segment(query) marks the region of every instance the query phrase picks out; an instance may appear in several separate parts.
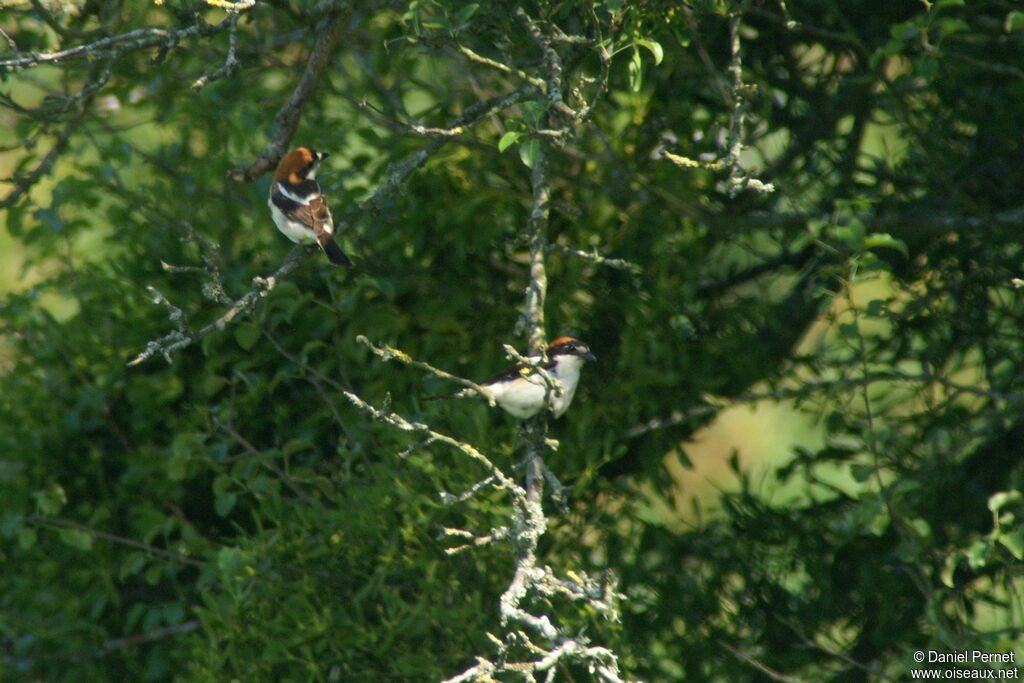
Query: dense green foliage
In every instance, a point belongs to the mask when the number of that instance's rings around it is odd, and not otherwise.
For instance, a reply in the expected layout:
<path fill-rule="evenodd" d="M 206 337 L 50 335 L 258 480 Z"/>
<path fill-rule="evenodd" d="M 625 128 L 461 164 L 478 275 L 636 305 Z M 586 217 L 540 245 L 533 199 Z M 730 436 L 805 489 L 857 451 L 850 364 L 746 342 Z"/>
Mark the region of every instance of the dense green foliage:
<path fill-rule="evenodd" d="M 478 446 L 509 472 L 522 449 L 517 425 L 480 401 L 425 402 L 453 387 L 419 370 L 375 358 L 355 337 L 388 343 L 459 376 L 482 379 L 506 364 L 502 343 L 526 348 L 516 329 L 529 276 L 524 231 L 531 211 L 531 162 L 550 100 L 540 90 L 451 137 L 382 201 L 366 202 L 403 160 L 434 141 L 409 126 L 445 127 L 475 104 L 527 85 L 518 75 L 470 59 L 460 47 L 545 80 L 542 50 L 505 3 L 259 1 L 238 16 L 236 70 L 193 91 L 194 80 L 221 67 L 230 41 L 224 12 L 194 1 L 30 3 L 0 15 L 0 25 L 21 54 L 52 52 L 145 27 L 213 27 L 167 51 L 129 48 L 17 70 L 0 66 L 0 140 L 15 189 L 66 131 L 59 160 L 4 209 L 7 231 L 27 249 L 26 285 L 0 301 L 0 679 L 53 681 L 426 681 L 451 677 L 494 650 L 487 633 L 501 633 L 497 604 L 512 575 L 513 551 L 500 543 L 449 557 L 440 528 L 486 531 L 507 522 L 508 500 L 493 490 L 451 506 L 438 493 L 465 491 L 488 474 L 456 451 L 373 420 L 340 397 L 339 387 Z M 588 40 L 556 40 L 572 107 L 598 97 L 591 117 L 550 146 L 551 244 L 636 263 L 638 271 L 611 267 L 554 248 L 548 253 L 547 335 L 584 338 L 597 355 L 568 414 L 550 426 L 560 444 L 547 463 L 570 490 L 567 510 L 546 501 L 550 524 L 539 559 L 562 572 L 611 570 L 620 581 L 622 621 L 614 624 L 569 601 L 534 607 L 617 652 L 631 680 L 762 681 L 782 675 L 817 681 L 905 680 L 915 650 L 1022 649 L 1024 366 L 1020 302 L 1024 99 L 1024 15 L 1003 2 L 658 3 L 527 3 L 542 27 Z M 175 327 L 146 288 L 154 287 L 199 328 L 225 311 L 204 268 L 214 263 L 232 299 L 283 261 L 291 245 L 272 227 L 265 204 L 269 175 L 244 184 L 227 175 L 263 153 L 327 16 L 343 16 L 341 44 L 304 108 L 294 142 L 333 152 L 322 176 L 357 267 L 335 270 L 317 253 L 259 302 L 252 313 L 173 355 L 126 366 L 147 344 Z M 780 501 L 736 464 L 738 487 L 713 515 L 676 517 L 665 457 L 732 402 L 770 401 L 773 395 L 820 419 L 825 446 L 797 449 L 777 471 L 794 496 Z M 731 192 L 721 170 L 682 167 L 659 153 L 721 159 L 737 91 L 731 86 L 729 12 L 743 11 L 741 38 L 747 111 L 742 164 L 776 190 Z M 601 48 L 612 54 L 606 92 L 602 87 Z M 11 44 L 0 41 L 0 62 L 17 56 Z M 585 669 L 570 669 L 563 680 L 588 680 Z M 171 273 L 160 262 L 201 269 Z"/>

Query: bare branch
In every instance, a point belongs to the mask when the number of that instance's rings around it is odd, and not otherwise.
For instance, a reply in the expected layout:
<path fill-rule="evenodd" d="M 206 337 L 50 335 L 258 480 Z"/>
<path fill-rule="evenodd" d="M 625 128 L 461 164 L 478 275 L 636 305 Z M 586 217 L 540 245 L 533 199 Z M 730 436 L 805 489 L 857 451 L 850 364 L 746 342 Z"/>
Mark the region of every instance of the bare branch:
<path fill-rule="evenodd" d="M 236 57 L 237 41 L 237 23 L 239 15 L 234 12 L 229 18 L 230 25 L 229 38 L 229 45 L 226 57 L 224 63 L 216 70 L 210 74 L 206 74 L 195 81 L 191 87 L 195 90 L 200 90 L 206 85 L 211 82 L 232 74 L 239 66 L 239 62 Z"/>
<path fill-rule="evenodd" d="M 115 58 L 127 53 L 155 47 L 165 50 L 171 49 L 186 39 L 210 36 L 228 27 L 231 21 L 230 17 L 217 24 L 198 24 L 182 29 L 166 29 L 152 28 L 138 29 L 122 34 L 106 37 L 91 43 L 54 52 L 42 53 L 33 52 L 10 59 L 0 61 L 0 73 L 12 71 L 41 64 L 51 64 L 79 58 L 94 58 L 109 52 Z"/>
<path fill-rule="evenodd" d="M 493 398 L 485 388 L 470 380 L 457 376 L 435 367 L 425 362 L 416 360 L 403 351 L 385 344 L 377 347 L 366 337 L 358 334 L 356 341 L 370 349 L 376 355 L 385 361 L 396 360 L 402 363 L 428 372 L 440 378 L 452 381 L 472 390 L 488 400 L 489 404 L 493 407 L 495 403 Z"/>
<path fill-rule="evenodd" d="M 172 636 L 191 632 L 200 628 L 201 624 L 200 620 L 191 620 L 175 625 L 162 627 L 143 633 L 109 640 L 105 642 L 99 654 L 104 655 L 115 650 L 134 647 Z"/>
<path fill-rule="evenodd" d="M 302 76 L 289 98 L 275 116 L 276 134 L 264 151 L 254 162 L 244 169 L 235 169 L 228 174 L 236 181 L 250 181 L 258 177 L 272 168 L 288 148 L 295 133 L 308 99 L 318 84 L 335 51 L 340 38 L 343 21 L 343 17 L 339 15 L 326 20 L 326 25 L 320 28 L 317 40 L 313 47 Z"/>
<path fill-rule="evenodd" d="M 926 385 L 933 384 L 943 387 L 953 394 L 965 394 L 999 401 L 1016 402 L 1024 401 L 1024 392 L 999 392 L 980 386 L 962 384 L 929 372 L 909 373 L 892 370 L 873 372 L 860 376 L 828 379 L 822 378 L 800 378 L 798 386 L 764 391 L 750 391 L 731 398 L 704 396 L 705 402 L 687 409 L 674 411 L 667 417 L 653 419 L 633 427 L 625 432 L 625 438 L 632 439 L 652 431 L 674 427 L 717 412 L 725 407 L 755 403 L 765 400 L 781 401 L 813 398 L 816 393 L 839 389 L 856 389 L 880 382 L 899 382 Z"/>
<path fill-rule="evenodd" d="M 572 118 L 577 118 L 578 113 L 571 109 L 564 101 L 562 91 L 562 65 L 560 56 L 547 37 L 536 23 L 521 6 L 516 9 L 515 14 L 523 23 L 534 40 L 542 50 L 548 71 L 547 86 L 547 96 L 551 105 L 555 110 Z"/>
<path fill-rule="evenodd" d="M 253 278 L 251 290 L 233 302 L 230 307 L 209 324 L 199 330 L 191 331 L 180 326 L 175 318 L 175 311 L 181 312 L 172 306 L 171 319 L 179 328 L 156 340 L 150 341 L 144 350 L 128 363 L 129 366 L 135 366 L 159 354 L 164 356 L 167 361 L 171 362 L 172 354 L 188 346 L 215 331 L 221 331 L 236 318 L 251 311 L 259 300 L 266 296 L 277 284 L 295 270 L 316 247 L 297 245 L 291 251 L 279 267 L 268 278 L 259 277 Z M 150 287 L 159 297 L 154 303 L 171 306 L 161 294 Z"/>
<path fill-rule="evenodd" d="M 604 257 L 595 250 L 591 252 L 587 252 L 555 243 L 550 243 L 545 246 L 545 250 L 549 252 L 554 251 L 574 256 L 589 261 L 598 265 L 606 266 L 615 269 L 630 271 L 637 274 L 643 271 L 638 265 L 626 260 L 610 258 Z"/>
<path fill-rule="evenodd" d="M 462 44 L 458 44 L 458 51 L 472 61 L 485 65 L 503 72 L 510 75 L 514 75 L 536 87 L 541 89 L 546 88 L 547 84 L 545 80 L 530 75 L 524 71 L 507 65 L 479 54 Z"/>
<path fill-rule="evenodd" d="M 90 526 L 66 519 L 37 515 L 25 518 L 27 521 L 40 526 L 57 529 L 68 529 L 83 532 L 95 537 L 118 544 L 137 549 L 154 556 L 192 566 L 201 567 L 205 566 L 206 562 L 180 553 L 149 545 L 140 541 L 103 531 Z"/>
<path fill-rule="evenodd" d="M 445 434 L 433 430 L 430 426 L 423 423 L 410 421 L 398 413 L 381 410 L 371 405 L 351 391 L 345 390 L 341 393 L 349 402 L 357 408 L 367 413 L 376 420 L 392 426 L 402 431 L 423 434 L 433 441 L 444 443 L 458 450 L 483 466 L 494 480 L 497 487 L 508 491 L 515 498 L 522 496 L 522 489 L 476 447 Z"/>

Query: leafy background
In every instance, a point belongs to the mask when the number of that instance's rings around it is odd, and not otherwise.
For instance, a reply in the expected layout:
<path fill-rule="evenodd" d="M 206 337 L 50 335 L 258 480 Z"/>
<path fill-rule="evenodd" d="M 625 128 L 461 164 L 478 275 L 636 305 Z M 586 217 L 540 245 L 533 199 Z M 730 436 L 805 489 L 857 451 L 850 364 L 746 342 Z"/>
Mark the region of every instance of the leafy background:
<path fill-rule="evenodd" d="M 335 384 L 480 447 L 509 469 L 523 447 L 516 423 L 479 402 L 424 402 L 452 387 L 415 369 L 382 362 L 354 340 L 361 334 L 463 376 L 482 379 L 506 364 L 502 343 L 525 347 L 515 332 L 528 275 L 529 150 L 544 97 L 494 114 L 444 145 L 384 203 L 355 211 L 401 161 L 428 144 L 409 124 L 442 127 L 475 103 L 523 86 L 519 77 L 469 59 L 459 46 L 543 78 L 542 54 L 505 3 L 387 2 L 357 4 L 267 0 L 238 15 L 237 70 L 194 92 L 192 82 L 224 63 L 229 32 L 186 41 L 162 55 L 152 48 L 23 69 L 0 68 L 5 227 L 0 254 L 0 674 L 11 681 L 442 680 L 489 652 L 514 554 L 501 544 L 449 557 L 437 532 L 448 525 L 483 532 L 506 521 L 508 502 L 495 492 L 447 506 L 437 492 L 466 490 L 486 474 L 446 447 L 422 444 L 340 401 Z M 551 243 L 633 262 L 639 271 L 617 269 L 553 249 L 548 256 L 547 334 L 582 337 L 601 360 L 586 371 L 572 410 L 550 428 L 561 444 L 547 463 L 571 491 L 567 510 L 551 504 L 540 560 L 563 571 L 613 571 L 622 593 L 620 623 L 609 623 L 579 604 L 556 602 L 536 607 L 616 651 L 628 677 L 653 681 L 906 680 L 916 650 L 1014 652 L 1022 649 L 1021 400 L 1021 206 L 1024 15 L 1006 2 L 602 3 L 527 2 L 529 14 L 587 42 L 557 42 L 569 82 L 593 94 L 603 46 L 612 54 L 608 84 L 591 117 L 551 153 Z M 274 117 L 304 67 L 326 4 L 344 17 L 342 42 L 304 111 L 294 141 L 333 152 L 322 178 L 358 266 L 343 272 L 312 256 L 246 317 L 174 356 L 128 368 L 127 361 L 174 326 L 145 288 L 155 287 L 198 327 L 223 313 L 203 272 L 170 272 L 161 266 L 217 264 L 227 293 L 237 297 L 283 260 L 290 246 L 271 226 L 265 206 L 269 177 L 239 184 L 227 174 L 260 154 L 276 131 Z M 51 51 L 144 27 L 216 25 L 229 15 L 201 1 L 125 2 L 9 2 L 0 23 L 20 54 Z M 674 165 L 661 151 L 709 161 L 722 155 L 732 112 L 728 15 L 742 11 L 743 80 L 752 85 L 741 164 L 777 190 L 730 195 L 722 172 Z M 66 150 L 28 192 L 8 195 L 74 119 Z M 107 69 L 110 79 L 89 97 L 67 103 Z M 566 667 L 560 677 L 587 681 L 588 671 Z"/>

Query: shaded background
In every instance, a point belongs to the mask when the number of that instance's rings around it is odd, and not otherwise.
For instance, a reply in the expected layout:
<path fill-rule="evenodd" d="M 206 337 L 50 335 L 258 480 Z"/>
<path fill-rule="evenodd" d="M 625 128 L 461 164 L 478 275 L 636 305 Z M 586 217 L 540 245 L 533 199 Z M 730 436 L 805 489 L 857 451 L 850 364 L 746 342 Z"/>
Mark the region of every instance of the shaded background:
<path fill-rule="evenodd" d="M 530 173 L 523 155 L 544 97 L 496 113 L 446 143 L 385 202 L 359 208 L 398 163 L 430 143 L 409 126 L 444 127 L 475 103 L 523 87 L 522 78 L 468 57 L 464 49 L 543 78 L 542 54 L 503 2 L 257 3 L 237 19 L 237 70 L 194 91 L 192 83 L 222 66 L 230 44 L 225 12 L 201 2 L 14 2 L 0 16 L 2 60 L 79 45 L 144 27 L 222 27 L 168 50 L 132 49 L 19 70 L 0 66 L 0 189 L 6 231 L 0 232 L 0 672 L 11 680 L 435 680 L 456 674 L 488 651 L 512 565 L 511 549 L 500 545 L 449 558 L 437 532 L 444 525 L 483 532 L 506 521 L 507 503 L 496 493 L 442 506 L 437 491 L 464 491 L 485 474 L 442 446 L 422 445 L 350 408 L 315 373 L 472 443 L 511 468 L 521 445 L 514 421 L 478 402 L 422 402 L 452 387 L 410 368 L 380 362 L 354 340 L 360 333 L 465 377 L 484 378 L 506 365 L 527 279 Z M 554 249 L 549 253 L 548 337 L 571 334 L 587 341 L 601 361 L 586 370 L 571 412 L 551 426 L 561 445 L 548 464 L 571 491 L 568 510 L 551 509 L 540 560 L 560 570 L 614 571 L 623 594 L 621 623 L 610 624 L 568 602 L 537 607 L 618 652 L 628 676 L 653 681 L 906 680 L 914 650 L 1021 652 L 1021 306 L 1013 278 L 1020 277 L 1024 15 L 1005 2 L 605 3 L 529 3 L 530 15 L 584 41 L 556 41 L 568 81 L 598 105 L 552 155 L 551 244 L 631 261 L 639 270 L 616 269 Z M 291 245 L 272 227 L 265 204 L 268 176 L 240 184 L 227 174 L 257 157 L 277 131 L 274 118 L 301 74 L 326 12 L 343 17 L 342 41 L 305 107 L 294 141 L 333 153 L 321 177 L 357 265 L 347 272 L 310 257 L 243 319 L 174 356 L 128 369 L 127 361 L 174 326 L 145 288 L 154 286 L 198 328 L 222 313 L 204 272 L 169 272 L 160 265 L 216 267 L 231 298 L 282 262 Z M 741 165 L 777 190 L 729 195 L 723 172 L 674 165 L 661 151 L 711 161 L 722 157 L 732 110 L 728 13 L 742 11 L 743 79 L 751 85 Z M 601 46 L 612 52 L 607 91 L 599 91 Z M 500 153 L 497 142 L 511 130 L 524 136 Z"/>

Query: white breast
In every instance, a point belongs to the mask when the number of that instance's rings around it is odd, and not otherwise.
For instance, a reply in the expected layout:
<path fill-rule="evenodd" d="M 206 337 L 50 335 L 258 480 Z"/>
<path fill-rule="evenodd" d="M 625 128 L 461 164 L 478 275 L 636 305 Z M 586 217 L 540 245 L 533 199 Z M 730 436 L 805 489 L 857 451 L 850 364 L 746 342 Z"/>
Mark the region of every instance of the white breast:
<path fill-rule="evenodd" d="M 561 395 L 551 395 L 551 409 L 556 418 L 564 414 L 572 402 L 579 380 L 584 359 L 574 355 L 567 355 L 559 358 L 553 373 L 562 388 Z"/>
<path fill-rule="evenodd" d="M 279 231 L 292 241 L 298 243 L 316 243 L 316 236 L 312 229 L 299 222 L 290 219 L 270 200 L 268 200 L 274 222 Z"/>

